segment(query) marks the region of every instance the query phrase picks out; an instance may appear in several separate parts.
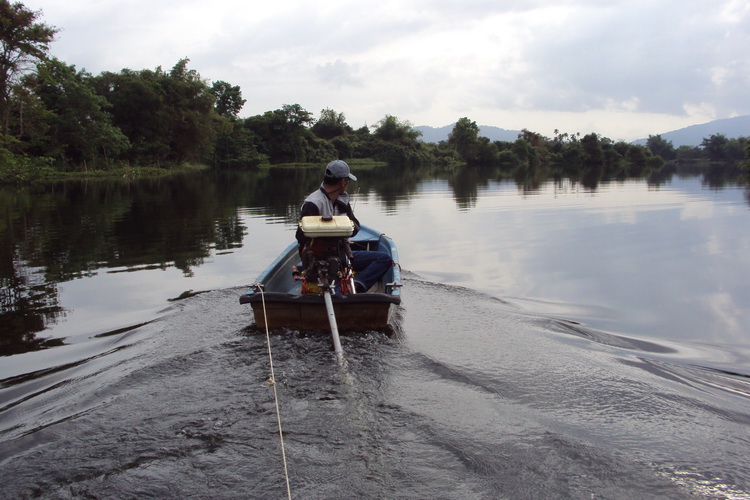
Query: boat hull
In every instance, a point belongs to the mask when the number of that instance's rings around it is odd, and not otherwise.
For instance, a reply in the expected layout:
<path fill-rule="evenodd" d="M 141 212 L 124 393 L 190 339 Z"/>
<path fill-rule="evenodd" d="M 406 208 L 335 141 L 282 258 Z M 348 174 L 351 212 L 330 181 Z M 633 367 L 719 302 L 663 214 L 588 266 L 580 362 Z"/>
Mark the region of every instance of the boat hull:
<path fill-rule="evenodd" d="M 273 329 L 286 328 L 300 330 L 322 330 L 330 327 L 324 296 L 302 295 L 300 282 L 293 279 L 292 268 L 301 265 L 297 244 L 292 242 L 258 278 L 256 285 L 240 297 L 240 304 L 251 304 L 257 326 Z M 338 329 L 344 331 L 381 330 L 389 328 L 392 317 L 392 308 L 400 303 L 400 269 L 395 245 L 389 237 L 364 225 L 350 241 L 353 250 L 375 250 L 388 253 L 395 264 L 370 291 L 363 293 L 331 296 Z"/>
<path fill-rule="evenodd" d="M 327 330 L 330 326 L 323 296 L 307 296 L 275 293 L 257 294 L 245 303 L 251 303 L 257 326 L 263 327 L 267 325 L 269 329 L 287 328 L 299 330 Z M 400 302 L 399 298 L 375 293 L 352 295 L 333 295 L 332 300 L 338 330 L 356 331 L 384 329 L 388 327 L 391 317 L 391 306 Z"/>

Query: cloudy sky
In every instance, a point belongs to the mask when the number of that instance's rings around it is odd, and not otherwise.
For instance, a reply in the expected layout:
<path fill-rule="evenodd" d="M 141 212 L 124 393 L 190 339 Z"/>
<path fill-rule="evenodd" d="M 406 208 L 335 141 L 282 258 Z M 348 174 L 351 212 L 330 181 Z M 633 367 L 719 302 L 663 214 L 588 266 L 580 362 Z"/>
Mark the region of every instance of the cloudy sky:
<path fill-rule="evenodd" d="M 241 116 L 252 116 L 296 102 L 316 116 L 326 107 L 343 113 L 352 127 L 375 124 L 388 113 L 414 125 L 445 126 L 465 116 L 479 124 L 512 129 L 527 128 L 551 137 L 555 129 L 565 132 L 596 132 L 613 139 L 631 140 L 721 118 L 750 114 L 750 3 L 746 0 L 420 0 L 345 1 L 259 0 L 20 0 L 29 9 L 42 11 L 42 21 L 60 29 L 50 52 L 59 59 L 89 72 L 170 68 L 181 58 L 190 58 L 189 66 L 210 82 L 221 80 L 240 86 L 247 102 Z"/>

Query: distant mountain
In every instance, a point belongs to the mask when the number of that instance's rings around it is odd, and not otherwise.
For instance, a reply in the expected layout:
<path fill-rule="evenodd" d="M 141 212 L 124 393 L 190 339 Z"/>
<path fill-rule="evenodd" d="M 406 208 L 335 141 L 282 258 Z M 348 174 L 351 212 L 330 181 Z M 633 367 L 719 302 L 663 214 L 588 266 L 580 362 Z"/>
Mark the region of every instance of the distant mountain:
<path fill-rule="evenodd" d="M 699 146 L 702 142 L 702 140 L 716 134 L 722 134 L 729 138 L 746 137 L 750 137 L 750 115 L 737 117 L 717 120 L 702 124 L 695 125 L 669 132 L 659 134 L 665 141 L 671 141 L 675 148 L 685 145 L 690 146 Z M 645 145 L 648 139 L 638 139 L 632 143 Z"/>
<path fill-rule="evenodd" d="M 456 123 L 437 128 L 428 126 L 420 126 L 412 127 L 417 130 L 423 133 L 419 140 L 429 143 L 436 143 L 447 140 Z M 521 132 L 516 130 L 509 130 L 492 126 L 479 126 L 479 136 L 486 137 L 492 141 L 515 141 Z"/>
<path fill-rule="evenodd" d="M 750 115 L 717 120 L 672 131 L 652 134 L 661 136 L 664 140 L 671 141 L 675 148 L 685 145 L 692 146 L 698 146 L 702 143 L 703 139 L 715 134 L 722 134 L 729 138 L 750 137 Z M 420 140 L 430 143 L 436 143 L 447 140 L 456 123 L 442 127 L 418 126 L 413 128 L 423 133 Z M 479 135 L 488 138 L 492 141 L 515 141 L 521 132 L 517 130 L 510 130 L 492 126 L 479 126 Z M 646 144 L 647 138 L 633 140 L 633 144 Z"/>

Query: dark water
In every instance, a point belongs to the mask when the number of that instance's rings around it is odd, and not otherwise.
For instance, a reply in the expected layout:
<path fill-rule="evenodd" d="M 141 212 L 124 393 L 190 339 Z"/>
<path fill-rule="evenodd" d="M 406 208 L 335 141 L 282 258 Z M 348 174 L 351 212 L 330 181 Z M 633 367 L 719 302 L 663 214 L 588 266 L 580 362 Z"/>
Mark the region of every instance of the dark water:
<path fill-rule="evenodd" d="M 731 185 L 709 189 L 701 177 L 675 177 L 657 185 L 638 180 L 604 184 L 593 191 L 565 182 L 523 191 L 511 183 L 484 178 L 470 181 L 436 175 L 391 184 L 374 173 L 357 174 L 362 180 L 356 208 L 359 218 L 391 235 L 398 246 L 406 282 L 393 336 L 375 332 L 342 338 L 347 365 L 335 364 L 327 332 L 274 332 L 270 335 L 292 497 L 302 498 L 750 498 L 750 400 L 749 339 L 750 213 L 745 190 Z M 82 185 L 18 194 L 5 210 L 2 333 L 8 355 L 0 359 L 0 490 L 5 498 L 286 498 L 286 490 L 265 334 L 254 327 L 251 312 L 236 301 L 247 285 L 291 239 L 297 202 L 318 176 L 296 169 L 235 178 L 219 176 L 143 185 Z"/>

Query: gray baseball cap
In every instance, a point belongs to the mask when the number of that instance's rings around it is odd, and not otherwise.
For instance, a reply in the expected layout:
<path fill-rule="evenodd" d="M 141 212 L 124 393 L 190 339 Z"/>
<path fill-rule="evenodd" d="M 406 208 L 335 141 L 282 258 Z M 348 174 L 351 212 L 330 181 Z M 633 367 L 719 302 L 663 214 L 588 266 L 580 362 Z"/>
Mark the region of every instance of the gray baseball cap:
<path fill-rule="evenodd" d="M 345 162 L 341 160 L 336 160 L 331 162 L 327 165 L 325 175 L 329 177 L 338 178 L 348 178 L 352 180 L 357 180 L 357 178 L 351 173 L 349 165 Z"/>

